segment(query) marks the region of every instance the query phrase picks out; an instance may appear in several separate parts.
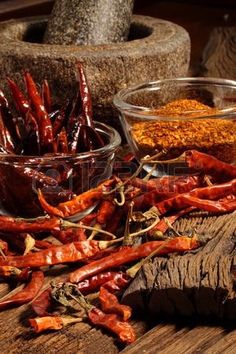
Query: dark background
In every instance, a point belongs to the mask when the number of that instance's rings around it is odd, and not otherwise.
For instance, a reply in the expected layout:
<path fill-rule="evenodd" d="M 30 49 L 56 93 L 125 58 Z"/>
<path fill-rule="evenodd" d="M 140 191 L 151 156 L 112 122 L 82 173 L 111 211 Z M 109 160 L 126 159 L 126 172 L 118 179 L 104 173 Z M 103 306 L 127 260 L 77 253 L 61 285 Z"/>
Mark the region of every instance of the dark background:
<path fill-rule="evenodd" d="M 163 1 L 155 0 L 136 0 L 135 2 L 134 13 L 152 16 L 172 21 L 186 28 L 190 35 L 192 44 L 191 63 L 194 68 L 201 61 L 201 54 L 208 40 L 210 32 L 214 27 L 229 26 L 236 26 L 236 0 L 199 0 L 171 1 L 167 0 Z M 7 20 L 12 18 L 30 16 L 44 14 L 50 14 L 54 1 L 50 0 L 0 0 L 0 20 Z"/>

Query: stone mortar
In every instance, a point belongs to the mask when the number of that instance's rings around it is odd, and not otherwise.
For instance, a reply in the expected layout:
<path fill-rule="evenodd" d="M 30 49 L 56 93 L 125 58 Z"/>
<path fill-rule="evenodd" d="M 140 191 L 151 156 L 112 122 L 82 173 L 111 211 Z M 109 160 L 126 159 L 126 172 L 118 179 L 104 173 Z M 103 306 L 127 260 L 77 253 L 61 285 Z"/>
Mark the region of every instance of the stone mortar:
<path fill-rule="evenodd" d="M 52 88 L 55 100 L 59 101 L 73 94 L 76 89 L 76 60 L 82 62 L 85 68 L 91 91 L 96 119 L 102 120 L 116 127 L 116 119 L 111 119 L 117 115 L 111 103 L 114 95 L 121 89 L 143 82 L 166 78 L 186 76 L 189 67 L 190 51 L 190 39 L 186 30 L 179 26 L 170 22 L 150 17 L 133 15 L 129 38 L 127 42 L 111 44 L 88 46 L 57 45 L 41 44 L 48 18 L 44 17 L 33 17 L 7 21 L 0 24 L 0 63 L 1 89 L 7 90 L 5 77 L 9 76 L 23 86 L 22 72 L 27 69 L 39 84 L 43 78 L 47 78 Z"/>

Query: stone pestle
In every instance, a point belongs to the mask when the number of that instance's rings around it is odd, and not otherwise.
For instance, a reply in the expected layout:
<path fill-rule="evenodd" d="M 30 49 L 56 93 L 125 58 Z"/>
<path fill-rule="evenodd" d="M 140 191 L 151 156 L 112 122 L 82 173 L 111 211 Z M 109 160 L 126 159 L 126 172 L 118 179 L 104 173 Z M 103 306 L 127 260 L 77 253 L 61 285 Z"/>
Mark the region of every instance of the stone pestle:
<path fill-rule="evenodd" d="M 52 12 L 51 16 L 48 22 L 44 38 L 44 43 L 53 44 L 61 44 L 70 45 L 74 44 L 79 45 L 92 45 L 114 43 L 126 41 L 128 37 L 133 7 L 134 0 L 56 0 Z"/>

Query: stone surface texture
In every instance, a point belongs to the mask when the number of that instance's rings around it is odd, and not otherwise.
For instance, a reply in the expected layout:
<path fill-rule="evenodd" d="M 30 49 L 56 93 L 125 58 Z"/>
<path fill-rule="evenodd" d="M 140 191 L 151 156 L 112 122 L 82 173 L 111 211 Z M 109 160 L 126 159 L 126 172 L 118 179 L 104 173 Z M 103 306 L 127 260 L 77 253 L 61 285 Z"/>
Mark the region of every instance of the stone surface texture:
<path fill-rule="evenodd" d="M 91 46 L 72 46 L 41 44 L 47 21 L 46 17 L 27 18 L 0 23 L 0 66 L 1 88 L 7 90 L 6 78 L 10 77 L 23 86 L 22 72 L 26 69 L 30 71 L 35 80 L 40 84 L 44 78 L 48 79 L 53 91 L 55 100 L 60 101 L 73 94 L 76 89 L 76 64 L 78 60 L 82 63 L 86 72 L 91 91 L 96 119 L 112 124 L 116 120 L 117 114 L 111 103 L 114 95 L 120 90 L 134 84 L 166 78 L 186 76 L 189 67 L 190 51 L 190 39 L 186 30 L 179 26 L 170 22 L 150 17 L 133 15 L 129 38 L 128 42 Z"/>
<path fill-rule="evenodd" d="M 53 9 L 52 13 L 49 19 L 44 37 L 44 42 L 51 44 L 63 44 L 92 45 L 103 44 L 115 42 L 121 42 L 127 40 L 129 31 L 132 14 L 134 0 L 56 0 Z"/>

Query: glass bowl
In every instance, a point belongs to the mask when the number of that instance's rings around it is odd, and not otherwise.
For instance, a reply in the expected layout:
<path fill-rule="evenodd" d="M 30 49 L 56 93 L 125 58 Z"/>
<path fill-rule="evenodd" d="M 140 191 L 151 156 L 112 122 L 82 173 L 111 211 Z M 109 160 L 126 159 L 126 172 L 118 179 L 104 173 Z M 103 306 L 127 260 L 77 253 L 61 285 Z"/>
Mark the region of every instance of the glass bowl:
<path fill-rule="evenodd" d="M 138 161 L 147 156 L 159 155 L 157 159 L 162 161 L 154 171 L 154 175 L 175 174 L 182 174 L 186 167 L 183 163 L 178 162 L 178 157 L 187 150 L 195 149 L 212 155 L 223 161 L 236 164 L 236 81 L 221 79 L 201 78 L 184 78 L 168 79 L 145 83 L 140 85 L 121 90 L 114 98 L 114 105 L 119 110 L 121 122 L 128 142 L 134 155 Z M 144 169 L 150 172 L 151 165 L 145 164 Z"/>
<path fill-rule="evenodd" d="M 79 194 L 98 185 L 102 181 L 110 177 L 112 173 L 115 152 L 121 142 L 120 134 L 113 128 L 100 122 L 95 122 L 95 128 L 106 141 L 106 145 L 99 149 L 88 152 L 73 154 L 49 154 L 42 157 L 9 155 L 5 154 L 0 154 L 0 182 L 1 204 L 1 212 L 7 214 L 24 217 L 30 217 L 42 215 L 43 212 L 38 202 L 37 191 L 39 187 L 49 203 L 55 205 L 61 202 L 71 199 L 75 194 Z"/>

